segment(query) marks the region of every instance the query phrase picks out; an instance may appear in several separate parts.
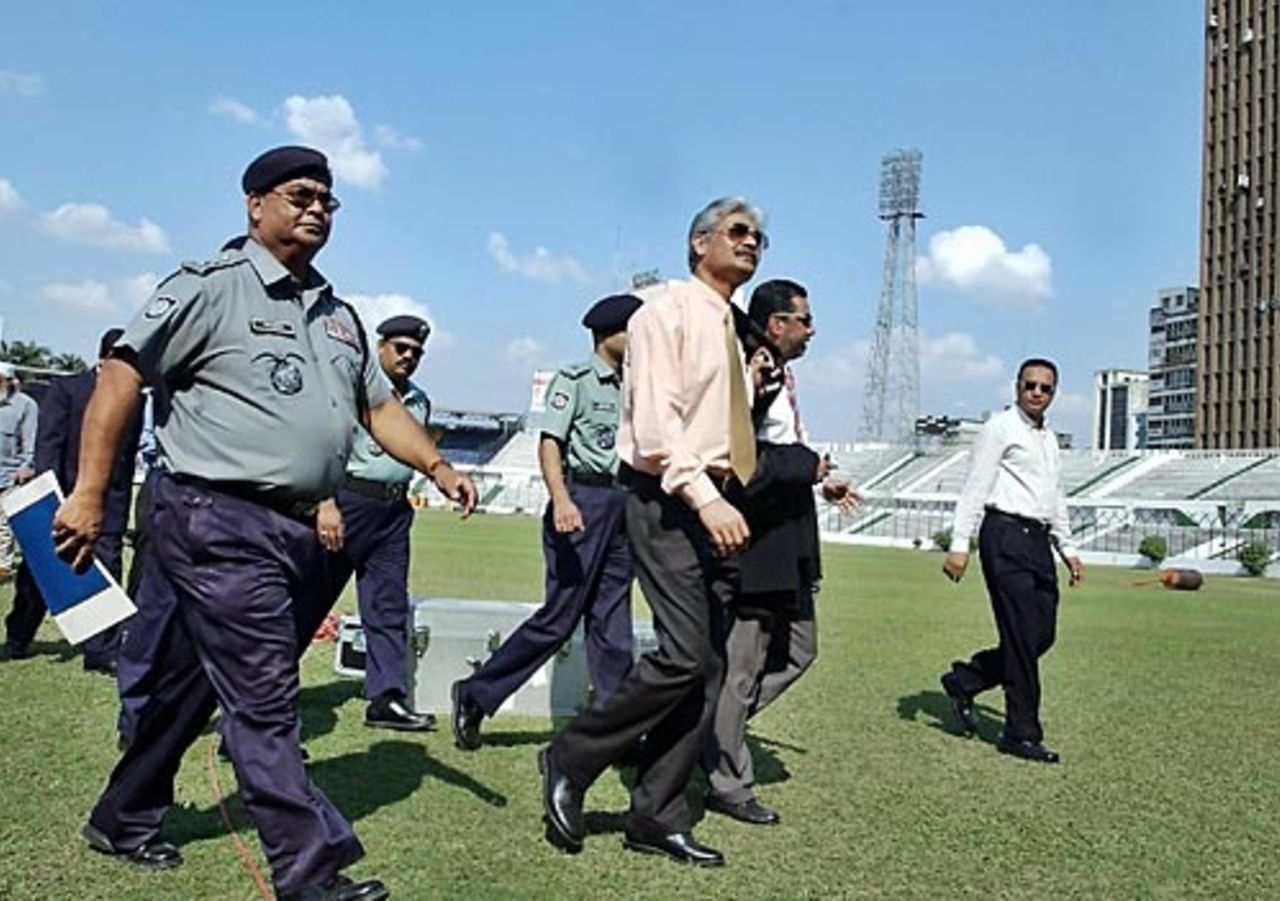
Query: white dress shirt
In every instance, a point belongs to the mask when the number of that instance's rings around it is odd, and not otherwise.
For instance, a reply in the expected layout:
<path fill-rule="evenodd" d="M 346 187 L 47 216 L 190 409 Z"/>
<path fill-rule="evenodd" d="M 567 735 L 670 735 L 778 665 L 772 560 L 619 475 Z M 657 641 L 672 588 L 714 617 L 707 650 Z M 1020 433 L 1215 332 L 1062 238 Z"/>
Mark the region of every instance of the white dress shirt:
<path fill-rule="evenodd" d="M 974 534 L 987 507 L 1047 524 L 1067 556 L 1075 556 L 1077 551 L 1072 547 L 1065 495 L 1062 489 L 1060 456 L 1056 435 L 1048 426 L 1037 427 L 1027 414 L 1015 405 L 989 418 L 982 428 L 972 452 L 969 472 L 955 509 L 950 549 L 951 553 L 968 553 L 970 538 Z"/>
<path fill-rule="evenodd" d="M 774 395 L 757 429 L 758 440 L 774 444 L 789 444 L 804 443 L 806 437 L 800 419 L 796 397 L 794 377 L 789 368 L 784 367 L 782 384 L 778 386 Z"/>

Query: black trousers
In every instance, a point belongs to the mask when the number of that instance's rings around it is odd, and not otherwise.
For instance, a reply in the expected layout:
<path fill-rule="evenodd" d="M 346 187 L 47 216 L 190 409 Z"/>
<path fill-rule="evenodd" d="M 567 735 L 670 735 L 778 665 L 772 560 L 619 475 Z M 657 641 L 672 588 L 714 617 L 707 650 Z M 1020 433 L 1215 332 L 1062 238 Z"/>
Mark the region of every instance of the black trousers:
<path fill-rule="evenodd" d="M 627 832 L 644 838 L 689 830 L 692 821 L 683 794 L 706 746 L 723 677 L 725 612 L 737 588 L 737 561 L 714 557 L 704 528 L 684 502 L 663 493 L 653 478 L 638 476 L 628 490 L 626 518 L 637 576 L 652 611 L 659 647 L 640 658 L 607 701 L 593 706 L 572 721 L 551 745 L 550 754 L 571 781 L 585 790 L 610 765 L 620 759 L 645 735 L 632 796 Z"/>
<path fill-rule="evenodd" d="M 1038 660 L 1054 644 L 1059 597 L 1056 570 L 1047 532 L 998 514 L 988 513 L 983 521 L 979 536 L 980 559 L 999 636 L 999 646 L 978 652 L 967 662 L 952 665 L 961 689 L 972 696 L 1001 684 L 1006 694 L 1005 737 L 1014 740 L 1042 741 L 1043 731 L 1039 717 L 1041 693 Z"/>

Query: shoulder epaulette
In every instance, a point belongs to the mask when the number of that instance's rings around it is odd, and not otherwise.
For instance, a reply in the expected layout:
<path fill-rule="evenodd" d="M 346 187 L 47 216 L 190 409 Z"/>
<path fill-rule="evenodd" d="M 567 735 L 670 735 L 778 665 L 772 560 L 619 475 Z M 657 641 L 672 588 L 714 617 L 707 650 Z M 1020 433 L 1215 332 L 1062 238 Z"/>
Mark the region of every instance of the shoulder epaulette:
<path fill-rule="evenodd" d="M 559 373 L 569 379 L 576 380 L 581 378 L 593 370 L 589 364 L 580 362 L 568 365 L 560 369 Z"/>
<path fill-rule="evenodd" d="M 201 276 L 205 276 L 213 272 L 245 263 L 249 261 L 247 256 L 236 250 L 227 250 L 212 260 L 202 262 L 192 261 L 185 261 L 181 263 L 181 271 Z"/>

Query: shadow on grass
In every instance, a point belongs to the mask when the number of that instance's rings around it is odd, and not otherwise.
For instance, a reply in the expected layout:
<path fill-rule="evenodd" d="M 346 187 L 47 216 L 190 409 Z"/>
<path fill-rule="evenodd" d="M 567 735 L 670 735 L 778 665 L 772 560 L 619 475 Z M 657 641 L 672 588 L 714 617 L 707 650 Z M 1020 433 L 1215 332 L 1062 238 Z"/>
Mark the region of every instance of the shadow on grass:
<path fill-rule="evenodd" d="M 959 737 L 965 735 L 952 712 L 950 698 L 942 691 L 927 690 L 899 698 L 897 706 L 897 713 L 900 719 L 919 722 L 921 713 L 931 721 L 926 721 L 927 726 Z M 996 743 L 1004 718 L 1001 712 L 988 706 L 975 703 L 973 709 L 978 720 L 978 737 L 989 743 Z"/>
<path fill-rule="evenodd" d="M 354 823 L 384 807 L 399 802 L 414 793 L 426 779 L 433 778 L 468 791 L 485 804 L 495 807 L 506 807 L 507 798 L 467 774 L 431 757 L 421 744 L 394 740 L 379 742 L 368 749 L 318 761 L 308 766 L 308 772 L 345 818 Z M 166 818 L 164 830 L 166 838 L 178 845 L 222 836 L 225 830 L 217 804 L 206 808 L 174 807 Z M 236 826 L 249 825 L 238 791 L 225 798 Z"/>
<path fill-rule="evenodd" d="M 7 646 L 0 653 L 0 658 L 5 662 L 10 662 L 20 664 L 26 660 L 47 656 L 56 657 L 55 662 L 63 663 L 73 659 L 79 655 L 79 651 L 67 642 L 63 641 L 44 641 L 39 640 L 31 642 L 28 647 L 29 657 L 13 658 L 9 656 Z"/>
<path fill-rule="evenodd" d="M 299 697 L 299 709 L 302 726 L 302 741 L 330 734 L 336 728 L 338 720 L 336 709 L 347 701 L 362 696 L 363 682 L 357 679 L 337 679 L 327 683 L 305 687 L 301 691 Z"/>

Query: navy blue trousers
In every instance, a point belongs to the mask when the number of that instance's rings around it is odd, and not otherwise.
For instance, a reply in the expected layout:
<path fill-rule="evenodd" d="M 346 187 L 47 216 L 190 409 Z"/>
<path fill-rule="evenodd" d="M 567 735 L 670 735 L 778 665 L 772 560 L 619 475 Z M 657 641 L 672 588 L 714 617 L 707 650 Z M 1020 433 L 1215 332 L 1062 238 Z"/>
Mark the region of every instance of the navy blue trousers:
<path fill-rule="evenodd" d="M 25 562 L 20 565 L 16 576 L 13 605 L 5 620 L 7 640 L 17 645 L 30 645 L 47 611 L 47 606 Z M 122 626 L 117 624 L 85 640 L 81 645 L 86 666 L 115 667 Z M 121 579 L 123 534 L 116 531 L 101 534 L 94 546 L 95 557 L 104 565 L 117 581 Z"/>
<path fill-rule="evenodd" d="M 356 576 L 360 621 L 366 644 L 365 697 L 371 699 L 390 693 L 407 696 L 406 662 L 410 614 L 408 588 L 409 536 L 414 516 L 413 509 L 405 500 L 389 501 L 371 498 L 343 489 L 337 497 L 344 523 L 344 546 L 339 552 L 327 555 L 330 607 L 340 594 L 354 571 Z"/>
<path fill-rule="evenodd" d="M 258 504 L 160 476 L 155 485 L 155 506 L 147 567 L 140 588 L 144 607 L 151 592 L 172 591 L 177 607 L 158 649 L 153 695 L 135 737 L 114 770 L 89 819 L 120 849 L 129 850 L 158 836 L 165 813 L 173 801 L 173 781 L 183 757 L 217 706 L 246 811 L 256 827 L 278 891 L 284 894 L 327 879 L 363 855 L 363 848 L 348 823 L 308 777 L 299 752 L 298 696 L 299 616 L 313 617 L 304 601 L 324 594 L 323 555 L 312 525 L 283 516 Z"/>
<path fill-rule="evenodd" d="M 176 598 L 167 580 L 162 575 L 151 577 L 156 580 L 151 590 L 144 594 L 140 589 L 151 555 L 148 549 L 150 543 L 155 484 L 160 475 L 158 469 L 149 470 L 135 500 L 133 556 L 128 577 L 127 589 L 138 610 L 125 626 L 117 658 L 117 689 L 120 700 L 118 731 L 124 744 L 131 743 L 136 734 L 138 721 L 150 700 L 154 689 L 156 659 L 176 611 Z"/>
<path fill-rule="evenodd" d="M 623 489 L 570 484 L 570 495 L 583 516 L 584 530 L 566 534 L 555 532 L 550 504 L 543 517 L 543 548 L 546 564 L 546 591 L 544 604 L 512 634 L 472 677 L 464 683 L 465 696 L 491 715 L 570 638 L 579 621 L 584 621 L 588 665 L 597 702 L 611 697 L 632 665 L 633 640 L 630 600 L 633 567 L 626 527 L 626 493 Z"/>

